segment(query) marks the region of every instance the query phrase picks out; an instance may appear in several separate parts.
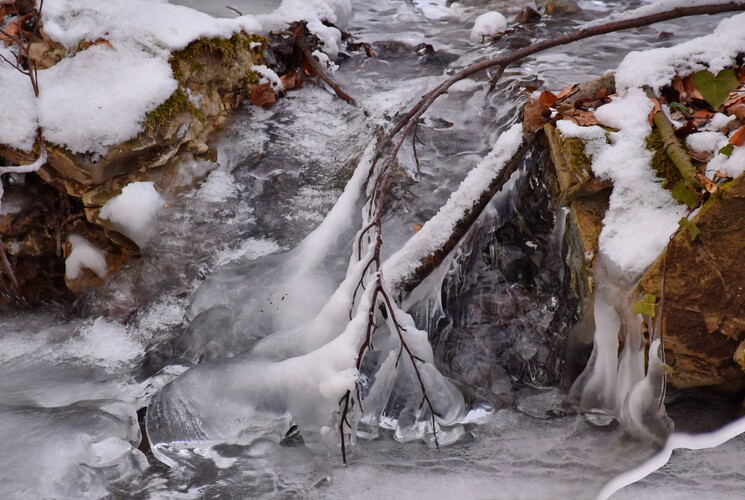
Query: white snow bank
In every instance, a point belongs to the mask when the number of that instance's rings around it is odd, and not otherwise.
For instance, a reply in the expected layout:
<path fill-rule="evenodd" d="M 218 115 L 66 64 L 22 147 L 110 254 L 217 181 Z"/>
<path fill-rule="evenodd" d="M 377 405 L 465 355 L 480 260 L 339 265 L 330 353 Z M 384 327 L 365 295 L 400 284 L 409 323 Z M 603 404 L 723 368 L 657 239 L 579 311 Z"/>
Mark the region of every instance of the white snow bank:
<path fill-rule="evenodd" d="M 113 223 L 116 228 L 142 248 L 147 244 L 153 233 L 153 224 L 157 217 L 158 211 L 164 206 L 164 201 L 151 182 L 135 182 L 124 187 L 121 194 L 109 200 L 102 208 L 100 212 L 100 217 Z"/>
<path fill-rule="evenodd" d="M 104 252 L 94 246 L 85 238 L 79 235 L 73 234 L 68 237 L 68 241 L 72 248 L 71 252 L 65 261 L 65 266 L 66 270 L 65 275 L 67 279 L 73 280 L 77 278 L 83 269 L 89 269 L 103 279 L 108 273 L 108 267 L 106 261 Z"/>
<path fill-rule="evenodd" d="M 0 88 L 2 92 L 0 103 L 0 142 L 10 145 L 20 150 L 28 152 L 32 150 L 35 141 L 37 128 L 36 109 L 33 90 L 28 77 L 23 75 L 9 65 L 2 62 L 0 66 Z M 14 57 L 8 49 L 0 47 L 0 54 L 10 60 L 14 60 Z"/>
<path fill-rule="evenodd" d="M 45 138 L 49 141 L 64 146 L 73 153 L 90 153 L 104 155 L 110 147 L 135 137 L 140 133 L 145 115 L 167 99 L 177 89 L 177 83 L 172 77 L 171 68 L 166 58 L 152 55 L 142 50 L 127 50 L 115 44 L 113 49 L 103 45 L 96 45 L 39 73 L 39 79 L 41 90 L 39 98 L 39 119 L 44 129 Z"/>
<path fill-rule="evenodd" d="M 495 11 L 490 11 L 477 17 L 470 35 L 470 42 L 475 43 L 480 43 L 487 37 L 491 37 L 498 33 L 506 31 L 507 23 L 505 16 L 500 13 Z"/>
<path fill-rule="evenodd" d="M 599 250 L 625 273 L 640 274 L 662 251 L 666 245 L 669 237 L 678 227 L 677 222 L 685 213 L 685 207 L 679 204 L 663 189 L 650 166 L 651 152 L 646 149 L 646 137 L 652 131 L 647 119 L 653 105 L 640 88 L 633 88 L 610 103 L 598 108 L 595 114 L 600 122 L 620 131 L 610 133 L 611 143 L 593 152 L 592 170 L 598 177 L 612 180 L 614 185 L 609 207 L 604 219 L 599 241 Z M 571 126 L 558 122 L 566 137 L 581 137 L 589 132 L 573 132 Z"/>
<path fill-rule="evenodd" d="M 616 72 L 616 82 L 617 92 L 622 93 L 630 88 L 648 85 L 656 90 L 670 83 L 675 74 L 683 76 L 706 69 L 715 74 L 726 67 L 733 65 L 738 54 L 745 52 L 745 12 L 721 21 L 712 34 L 667 48 L 661 48 L 638 52 L 632 52 L 626 56 Z"/>
<path fill-rule="evenodd" d="M 246 15 L 231 19 L 214 17 L 187 7 L 170 4 L 162 0 L 46 0 L 42 14 L 45 33 L 76 53 L 54 66 L 39 72 L 40 96 L 36 103 L 28 79 L 5 65 L 0 65 L 0 87 L 3 91 L 0 107 L 0 143 L 25 151 L 31 151 L 40 126 L 46 139 L 75 153 L 105 154 L 111 146 L 134 138 L 141 132 L 145 115 L 166 100 L 178 88 L 167 59 L 171 53 L 200 38 L 228 38 L 241 31 L 258 34 L 285 28 L 290 22 L 304 20 L 321 41 L 321 49 L 331 57 L 337 56 L 341 35 L 338 29 L 324 25 L 323 21 L 342 24 L 351 14 L 350 0 L 285 0 L 274 13 L 258 16 Z M 96 45 L 84 50 L 78 50 L 80 42 L 100 40 L 105 40 L 112 46 Z M 13 60 L 9 50 L 2 48 L 2 54 Z"/>

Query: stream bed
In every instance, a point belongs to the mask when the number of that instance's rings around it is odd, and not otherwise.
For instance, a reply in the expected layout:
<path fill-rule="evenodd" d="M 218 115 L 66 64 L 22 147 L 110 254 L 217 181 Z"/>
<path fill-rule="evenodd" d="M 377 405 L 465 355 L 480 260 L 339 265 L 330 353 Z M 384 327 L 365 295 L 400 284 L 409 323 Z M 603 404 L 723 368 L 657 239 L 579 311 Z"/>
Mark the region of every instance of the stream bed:
<path fill-rule="evenodd" d="M 156 236 L 142 254 L 101 287 L 82 296 L 73 305 L 47 304 L 34 311 L 0 311 L 0 495 L 4 498 L 393 498 L 593 498 L 606 482 L 655 455 L 659 445 L 630 437 L 619 426 L 595 427 L 563 403 L 572 378 L 563 365 L 566 335 L 578 319 L 580 300 L 570 288 L 561 216 L 550 207 L 545 177 L 546 159 L 537 148 L 528 155 L 504 190 L 498 194 L 413 309 L 418 326 L 428 332 L 439 369 L 454 380 L 466 396 L 467 412 L 451 432 L 453 443 L 436 450 L 422 435 L 402 436 L 404 412 L 388 407 L 372 439 L 358 439 L 344 467 L 341 456 L 318 451 L 311 436 L 292 437 L 293 416 L 279 414 L 248 441 L 154 452 L 141 443 L 147 405 L 190 366 L 234 358 L 274 332 L 303 325 L 323 307 L 345 275 L 360 210 L 354 204 L 348 218 L 309 254 L 301 244 L 333 207 L 371 142 L 408 105 L 454 70 L 486 56 L 573 29 L 579 23 L 638 6 L 641 2 L 580 0 L 576 11 L 556 14 L 490 46 L 468 43 L 473 20 L 493 5 L 511 19 L 524 7 L 521 1 L 451 3 L 441 0 L 354 0 L 351 18 L 342 28 L 374 49 L 376 58 L 343 49 L 333 79 L 361 104 L 352 108 L 321 85 L 306 85 L 267 109 L 253 107 L 242 110 L 216 141 L 217 163 L 193 160 L 184 165 L 178 181 L 184 188 L 157 220 Z M 488 74 L 456 85 L 428 111 L 418 129 L 417 164 L 410 146 L 401 151 L 401 173 L 384 222 L 384 257 L 393 254 L 438 210 L 505 129 L 520 118 L 520 106 L 535 88 L 558 90 L 614 69 L 628 51 L 668 45 L 710 32 L 719 19 L 698 17 L 615 34 L 548 51 L 508 68 L 494 92 L 488 92 Z M 737 496 L 745 482 L 737 460 L 745 447 L 741 436 L 716 449 L 675 453 L 670 465 L 616 494 L 615 498 L 724 498 Z M 689 394 L 668 403 L 668 412 L 682 432 L 709 432 L 734 418 L 737 409 L 715 397 Z M 279 2 L 244 0 L 229 5 L 243 12 L 270 12 Z M 215 15 L 231 15 L 219 2 L 174 1 Z M 242 405 L 214 394 L 214 410 L 218 413 Z M 284 434 L 281 443 L 265 437 Z"/>

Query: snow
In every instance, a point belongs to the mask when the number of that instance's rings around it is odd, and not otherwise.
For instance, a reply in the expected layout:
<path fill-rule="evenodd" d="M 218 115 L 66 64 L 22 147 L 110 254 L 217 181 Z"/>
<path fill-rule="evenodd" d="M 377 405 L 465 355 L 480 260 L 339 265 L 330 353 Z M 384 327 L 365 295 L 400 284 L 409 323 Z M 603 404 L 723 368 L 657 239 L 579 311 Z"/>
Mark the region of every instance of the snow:
<path fill-rule="evenodd" d="M 167 99 L 177 88 L 177 82 L 172 77 L 171 67 L 165 57 L 157 56 L 141 50 L 128 50 L 116 44 L 113 49 L 103 45 L 95 45 L 38 74 L 41 90 L 39 98 L 39 120 L 43 127 L 45 139 L 66 148 L 73 153 L 92 153 L 103 156 L 110 147 L 136 137 L 141 131 L 145 115 Z"/>
<path fill-rule="evenodd" d="M 110 199 L 102 208 L 100 212 L 100 217 L 113 223 L 115 228 L 133 241 L 141 248 L 145 247 L 152 236 L 154 229 L 153 224 L 157 217 L 158 211 L 164 206 L 164 201 L 151 182 L 137 182 L 129 184 L 123 188 L 121 194 Z"/>
<path fill-rule="evenodd" d="M 77 279 L 83 269 L 88 269 L 92 271 L 102 279 L 108 274 L 108 267 L 106 261 L 104 252 L 94 246 L 86 239 L 79 235 L 73 234 L 67 237 L 72 249 L 69 255 L 65 261 L 65 266 L 66 270 L 65 275 L 67 279 L 72 280 Z"/>
<path fill-rule="evenodd" d="M 37 103 L 28 79 L 5 64 L 0 65 L 0 84 L 4 97 L 0 112 L 0 143 L 25 151 L 31 151 L 40 126 L 46 139 L 75 153 L 91 153 L 94 159 L 105 154 L 112 146 L 134 138 L 141 132 L 146 114 L 165 101 L 178 88 L 167 59 L 172 52 L 179 50 L 198 38 L 228 38 L 241 31 L 260 34 L 283 29 L 292 21 L 306 20 L 310 30 L 319 36 L 322 50 L 334 59 L 338 53 L 341 33 L 338 29 L 324 25 L 323 21 L 342 24 L 351 14 L 350 0 L 285 0 L 275 12 L 258 16 L 246 15 L 231 19 L 217 18 L 187 7 L 170 4 L 162 0 L 46 0 L 42 14 L 45 33 L 68 48 L 72 55 L 50 68 L 39 71 L 40 95 Z M 275 75 L 259 68 L 263 76 L 273 83 L 275 90 L 282 90 Z M 81 41 L 95 42 L 100 39 L 112 45 L 99 44 L 79 51 Z M 14 59 L 8 49 L 1 48 L 2 54 Z"/>
<path fill-rule="evenodd" d="M 599 241 L 599 250 L 626 274 L 639 275 L 664 249 L 670 236 L 678 227 L 677 222 L 685 213 L 685 207 L 676 203 L 667 191 L 663 189 L 650 166 L 651 152 L 646 149 L 646 137 L 652 131 L 647 119 L 653 105 L 640 88 L 632 88 L 606 105 L 599 107 L 595 114 L 598 120 L 605 125 L 618 129 L 618 132 L 610 132 L 611 143 L 599 150 L 593 151 L 592 169 L 596 176 L 613 181 L 614 188 L 610 198 L 610 205 L 604 219 Z M 560 127 L 571 137 L 600 133 L 594 129 L 579 133 L 577 129 L 560 122 Z"/>
<path fill-rule="evenodd" d="M 745 12 L 722 20 L 712 34 L 670 47 L 629 53 L 619 66 L 616 75 L 617 92 L 622 93 L 630 88 L 648 85 L 654 89 L 658 89 L 670 83 L 675 73 L 682 77 L 705 69 L 715 74 L 726 67 L 734 65 L 737 55 L 745 51 L 745 30 L 741 29 L 745 22 Z"/>
<path fill-rule="evenodd" d="M 732 154 L 728 157 L 722 154 L 718 154 L 711 160 L 707 166 L 707 170 L 719 171 L 730 177 L 736 177 L 745 172 L 745 147 L 741 146 L 734 148 Z"/>
<path fill-rule="evenodd" d="M 496 11 L 490 11 L 478 16 L 475 21 L 469 38 L 471 43 L 481 43 L 486 38 L 493 36 L 498 33 L 506 31 L 507 23 L 505 16 Z"/>
<path fill-rule="evenodd" d="M 456 191 L 452 194 L 445 205 L 397 252 L 383 264 L 383 273 L 390 287 L 394 290 L 398 283 L 417 268 L 421 259 L 435 252 L 450 238 L 454 226 L 473 205 L 487 185 L 497 176 L 514 155 L 522 143 L 522 124 L 515 124 L 499 136 L 492 150 L 476 167 L 472 169 Z"/>
<path fill-rule="evenodd" d="M 706 131 L 690 134 L 686 139 L 686 145 L 692 150 L 696 152 L 706 152 L 715 154 L 723 147 L 727 144 L 727 137 L 723 134 L 719 132 Z"/>

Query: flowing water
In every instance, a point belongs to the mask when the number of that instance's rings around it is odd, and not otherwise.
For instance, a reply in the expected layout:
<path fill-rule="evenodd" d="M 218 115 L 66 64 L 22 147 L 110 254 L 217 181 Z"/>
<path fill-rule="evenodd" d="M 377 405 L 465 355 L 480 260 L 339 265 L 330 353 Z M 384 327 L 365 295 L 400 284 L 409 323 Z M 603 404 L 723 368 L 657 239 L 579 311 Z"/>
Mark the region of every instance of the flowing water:
<path fill-rule="evenodd" d="M 404 376 L 388 371 L 385 347 L 363 366 L 363 389 L 370 398 L 388 380 L 401 383 L 375 414 L 364 414 L 347 465 L 322 445 L 326 435 L 309 430 L 327 409 L 302 392 L 303 366 L 278 369 L 311 349 L 294 341 L 293 332 L 308 328 L 345 277 L 354 236 L 363 220 L 353 173 L 380 130 L 410 103 L 452 71 L 488 55 L 571 29 L 578 23 L 638 5 L 633 1 L 580 1 L 577 12 L 553 15 L 489 47 L 467 43 L 474 17 L 488 9 L 484 2 L 371 0 L 353 3 L 353 17 L 342 28 L 374 49 L 376 58 L 344 48 L 334 79 L 362 105 L 354 109 L 320 86 L 306 85 L 267 110 L 253 108 L 242 111 L 217 141 L 218 162 L 188 162 L 158 224 L 158 238 L 136 259 L 101 287 L 70 305 L 47 305 L 35 312 L 3 312 L 0 321 L 0 486 L 4 498 L 72 498 L 105 496 L 147 498 L 464 498 L 592 498 L 608 480 L 642 462 L 657 450 L 655 442 L 631 437 L 619 426 L 595 427 L 564 402 L 575 373 L 564 363 L 567 334 L 578 318 L 581 301 L 571 283 L 562 212 L 554 213 L 548 198 L 545 155 L 533 150 L 450 257 L 421 288 L 408 308 L 433 345 L 433 365 L 460 390 L 446 397 L 455 416 L 439 430 L 440 450 L 435 450 L 428 427 L 411 415 Z M 668 45 L 712 30 L 717 19 L 690 19 L 586 41 L 539 55 L 508 69 L 494 92 L 488 92 L 488 74 L 457 85 L 431 108 L 419 127 L 418 166 L 410 145 L 400 156 L 402 172 L 392 192 L 384 225 L 384 258 L 393 254 L 434 214 L 505 129 L 519 118 L 519 106 L 537 86 L 559 89 L 614 68 L 629 50 Z M 622 498 L 658 497 L 675 490 L 676 497 L 728 496 L 741 489 L 744 480 L 734 458 L 744 447 L 741 437 L 714 451 L 678 453 L 669 467 L 618 495 Z M 696 432 L 712 429 L 733 417 L 733 409 L 710 398 L 687 396 L 667 404 L 678 429 Z M 278 1 L 244 0 L 230 4 L 242 12 L 269 12 Z M 228 15 L 217 2 L 181 2 L 214 15 Z M 522 2 L 490 2 L 510 17 L 522 8 Z M 278 378 L 298 377 L 297 390 L 282 391 Z M 345 200 L 326 224 L 320 225 L 339 197 Z M 145 421 L 152 451 L 139 442 Z"/>

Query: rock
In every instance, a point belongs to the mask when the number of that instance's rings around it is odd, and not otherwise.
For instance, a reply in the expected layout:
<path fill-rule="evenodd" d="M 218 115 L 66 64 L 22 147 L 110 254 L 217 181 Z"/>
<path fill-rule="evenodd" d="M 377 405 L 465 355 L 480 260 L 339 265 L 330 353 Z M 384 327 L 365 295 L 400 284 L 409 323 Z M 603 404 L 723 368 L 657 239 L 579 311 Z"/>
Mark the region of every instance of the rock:
<path fill-rule="evenodd" d="M 0 248 L 8 262 L 0 267 L 0 303 L 15 300 L 35 301 L 70 297 L 63 284 L 76 295 L 101 283 L 103 278 L 84 268 L 76 279 L 65 279 L 65 259 L 70 253 L 70 245 L 63 245 L 70 234 L 79 234 L 104 252 L 109 273 L 113 273 L 139 250 L 127 237 L 109 228 L 99 216 L 100 208 L 127 185 L 137 181 L 155 181 L 159 191 L 172 190 L 181 158 L 186 155 L 213 158 L 215 153 L 206 143 L 257 85 L 260 77 L 251 67 L 263 63 L 266 39 L 240 32 L 229 39 L 198 39 L 172 55 L 169 61 L 179 87 L 165 102 L 145 116 L 141 133 L 135 138 L 113 147 L 101 157 L 85 154 L 74 154 L 59 145 L 47 142 L 48 162 L 32 178 L 31 184 L 22 189 L 8 189 L 3 200 L 0 224 L 2 239 Z M 45 36 L 30 45 L 30 54 L 41 68 L 51 67 L 67 55 L 63 47 Z M 0 144 L 0 160 L 23 164 L 32 162 L 38 154 L 38 144 L 35 152 L 25 153 Z M 107 40 L 99 39 L 88 44 L 109 44 Z"/>
<path fill-rule="evenodd" d="M 640 284 L 641 291 L 665 298 L 660 314 L 667 363 L 675 369 L 669 380 L 675 387 L 718 386 L 729 393 L 745 389 L 745 269 L 741 261 L 742 239 L 745 232 L 745 176 L 741 175 L 711 198 L 692 221 L 701 232 L 693 242 L 687 231 L 681 230 L 672 239 L 665 253 L 647 270 Z M 664 293 L 660 288 L 664 274 Z"/>

